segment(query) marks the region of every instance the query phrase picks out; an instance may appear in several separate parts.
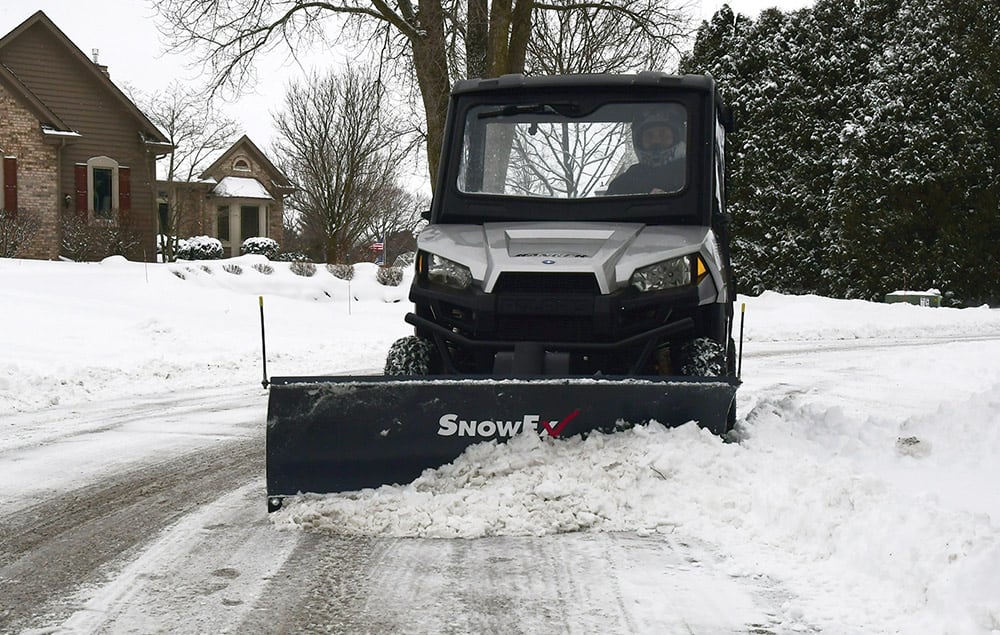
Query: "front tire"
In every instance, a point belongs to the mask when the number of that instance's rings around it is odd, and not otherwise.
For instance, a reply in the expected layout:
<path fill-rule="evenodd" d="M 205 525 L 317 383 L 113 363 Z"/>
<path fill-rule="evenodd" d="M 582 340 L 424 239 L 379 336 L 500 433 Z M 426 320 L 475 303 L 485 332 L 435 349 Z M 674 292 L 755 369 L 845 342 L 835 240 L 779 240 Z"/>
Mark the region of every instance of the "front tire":
<path fill-rule="evenodd" d="M 389 376 L 428 375 L 430 372 L 432 355 L 434 351 L 433 343 L 425 339 L 415 336 L 408 336 L 396 340 L 391 346 L 387 354 L 384 370 L 384 375 Z"/>
<path fill-rule="evenodd" d="M 727 357 L 725 349 L 719 342 L 707 337 L 700 337 L 688 341 L 681 345 L 680 350 L 679 371 L 681 375 L 703 377 L 719 377 L 725 375 L 727 371 Z"/>

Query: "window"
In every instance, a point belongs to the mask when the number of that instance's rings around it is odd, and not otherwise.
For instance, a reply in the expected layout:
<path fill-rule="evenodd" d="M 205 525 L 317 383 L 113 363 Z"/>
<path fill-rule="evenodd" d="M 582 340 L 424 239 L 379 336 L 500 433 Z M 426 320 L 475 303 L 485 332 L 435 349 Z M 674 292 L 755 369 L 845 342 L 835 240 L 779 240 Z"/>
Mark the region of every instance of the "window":
<path fill-rule="evenodd" d="M 239 158 L 234 161 L 233 166 L 235 170 L 240 171 L 244 171 L 248 172 L 251 170 L 249 162 L 243 158 Z"/>
<path fill-rule="evenodd" d="M 112 202 L 114 181 L 113 177 L 114 171 L 110 168 L 96 167 L 92 169 L 92 178 L 93 186 L 90 191 L 92 199 L 91 202 L 91 209 L 95 212 L 95 216 L 109 216 L 112 209 Z"/>
<path fill-rule="evenodd" d="M 610 101 L 595 108 L 583 109 L 563 103 L 493 103 L 474 106 L 466 113 L 458 188 L 464 193 L 558 199 L 571 199 L 615 195 L 671 194 L 681 192 L 685 186 L 687 111 L 681 103 L 619 102 Z"/>
<path fill-rule="evenodd" d="M 241 242 L 249 238 L 261 235 L 259 219 L 260 219 L 259 207 L 243 205 L 240 209 Z"/>
<path fill-rule="evenodd" d="M 91 213 L 95 219 L 115 220 L 119 214 L 127 214 L 131 209 L 130 172 L 128 167 L 120 166 L 118 162 L 106 156 L 90 158 L 86 164 L 77 164 L 75 173 L 76 187 L 76 209 L 78 214 L 85 216 Z"/>
<path fill-rule="evenodd" d="M 171 232 L 170 218 L 169 209 L 170 211 L 169 203 L 165 202 L 158 202 L 157 206 L 158 222 L 158 234 L 170 234 Z"/>
<path fill-rule="evenodd" d="M 230 211 L 228 206 L 219 206 L 217 209 L 217 236 L 220 241 L 227 244 L 230 240 Z"/>
<path fill-rule="evenodd" d="M 243 201 L 236 200 L 229 205 L 221 205 L 216 208 L 216 236 L 229 251 L 232 256 L 238 256 L 243 242 L 249 238 L 266 235 L 265 223 L 267 210 L 266 206 L 243 204 L 239 204 Z"/>

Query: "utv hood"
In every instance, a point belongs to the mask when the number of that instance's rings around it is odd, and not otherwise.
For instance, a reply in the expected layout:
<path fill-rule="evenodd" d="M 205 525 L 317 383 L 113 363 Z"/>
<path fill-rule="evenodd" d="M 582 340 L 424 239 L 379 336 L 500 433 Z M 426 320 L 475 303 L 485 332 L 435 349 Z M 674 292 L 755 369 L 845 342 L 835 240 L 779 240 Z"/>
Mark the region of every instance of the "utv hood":
<path fill-rule="evenodd" d="M 489 223 L 482 225 L 459 225 L 437 224 L 427 227 L 418 237 L 418 249 L 446 258 L 469 268 L 476 283 L 485 292 L 490 293 L 502 272 L 559 273 L 593 273 L 603 295 L 627 286 L 635 269 L 675 258 L 696 253 L 701 254 L 718 286 L 723 282 L 719 279 L 720 259 L 715 238 L 709 228 L 696 226 L 658 226 L 624 223 L 519 222 L 515 223 Z"/>

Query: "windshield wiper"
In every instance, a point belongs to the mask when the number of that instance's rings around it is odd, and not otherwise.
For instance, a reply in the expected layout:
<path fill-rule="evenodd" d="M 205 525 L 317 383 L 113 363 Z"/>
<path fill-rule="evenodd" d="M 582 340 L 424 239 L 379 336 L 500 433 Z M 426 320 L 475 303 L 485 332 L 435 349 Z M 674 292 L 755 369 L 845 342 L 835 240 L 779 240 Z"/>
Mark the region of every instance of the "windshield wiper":
<path fill-rule="evenodd" d="M 570 116 L 578 110 L 578 104 L 538 104 L 508 105 L 492 110 L 482 112 L 477 115 L 479 119 L 512 116 L 524 114 L 538 114 Z"/>

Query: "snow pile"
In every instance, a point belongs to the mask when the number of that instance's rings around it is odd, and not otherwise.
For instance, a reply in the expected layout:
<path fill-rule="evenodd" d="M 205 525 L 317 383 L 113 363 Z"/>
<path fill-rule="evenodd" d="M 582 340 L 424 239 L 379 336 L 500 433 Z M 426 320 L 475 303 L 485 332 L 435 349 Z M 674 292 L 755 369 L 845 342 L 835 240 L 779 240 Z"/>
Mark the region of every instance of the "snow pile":
<path fill-rule="evenodd" d="M 758 297 L 744 298 L 747 308 L 745 316 L 746 342 L 784 341 L 892 339 L 934 337 L 949 337 L 957 335 L 995 335 L 1000 333 L 996 311 L 985 307 L 963 309 L 922 307 L 905 303 L 882 304 L 858 300 L 831 299 L 813 295 L 787 296 L 772 292 L 765 292 Z M 789 300 L 794 303 L 794 309 L 790 311 Z"/>
<path fill-rule="evenodd" d="M 940 504 L 928 489 L 870 471 L 870 464 L 849 453 L 821 456 L 817 446 L 797 441 L 794 429 L 807 426 L 828 429 L 828 436 L 851 435 L 869 422 L 852 420 L 841 411 L 797 406 L 795 399 L 758 405 L 743 425 L 755 434 L 740 444 L 727 443 L 692 424 L 668 430 L 656 424 L 613 434 L 561 440 L 523 433 L 507 443 L 475 445 L 452 464 L 426 472 L 415 483 L 337 495 L 300 497 L 272 517 L 278 524 L 332 533 L 405 537 L 468 538 L 503 535 L 534 536 L 581 531 L 634 532 L 642 536 L 670 533 L 675 539 L 706 540 L 733 547 L 724 552 L 732 576 L 765 576 L 786 581 L 803 598 L 795 610 L 813 617 L 830 613 L 831 596 L 850 608 L 826 626 L 874 623 L 893 625 L 908 633 L 916 624 L 930 632 L 970 632 L 999 626 L 1000 606 L 995 570 L 1000 564 L 998 529 L 992 518 L 1000 517 L 1000 498 L 995 491 L 979 498 L 992 514 Z M 935 473 L 955 464 L 951 449 L 940 458 L 943 464 L 925 465 L 936 454 L 918 445 L 938 446 L 949 433 L 928 430 L 930 421 L 942 422 L 938 413 L 904 422 L 910 435 L 876 447 L 877 458 L 895 470 Z M 975 466 L 963 483 L 977 476 L 994 483 L 1000 469 L 981 462 L 1000 448 L 1000 389 L 1000 385 L 952 414 L 971 423 L 958 433 L 987 430 L 971 459 Z M 791 439 L 782 443 L 773 438 L 779 433 Z M 857 589 L 864 589 L 868 597 L 856 598 Z M 865 612 L 852 615 L 861 604 Z"/>

